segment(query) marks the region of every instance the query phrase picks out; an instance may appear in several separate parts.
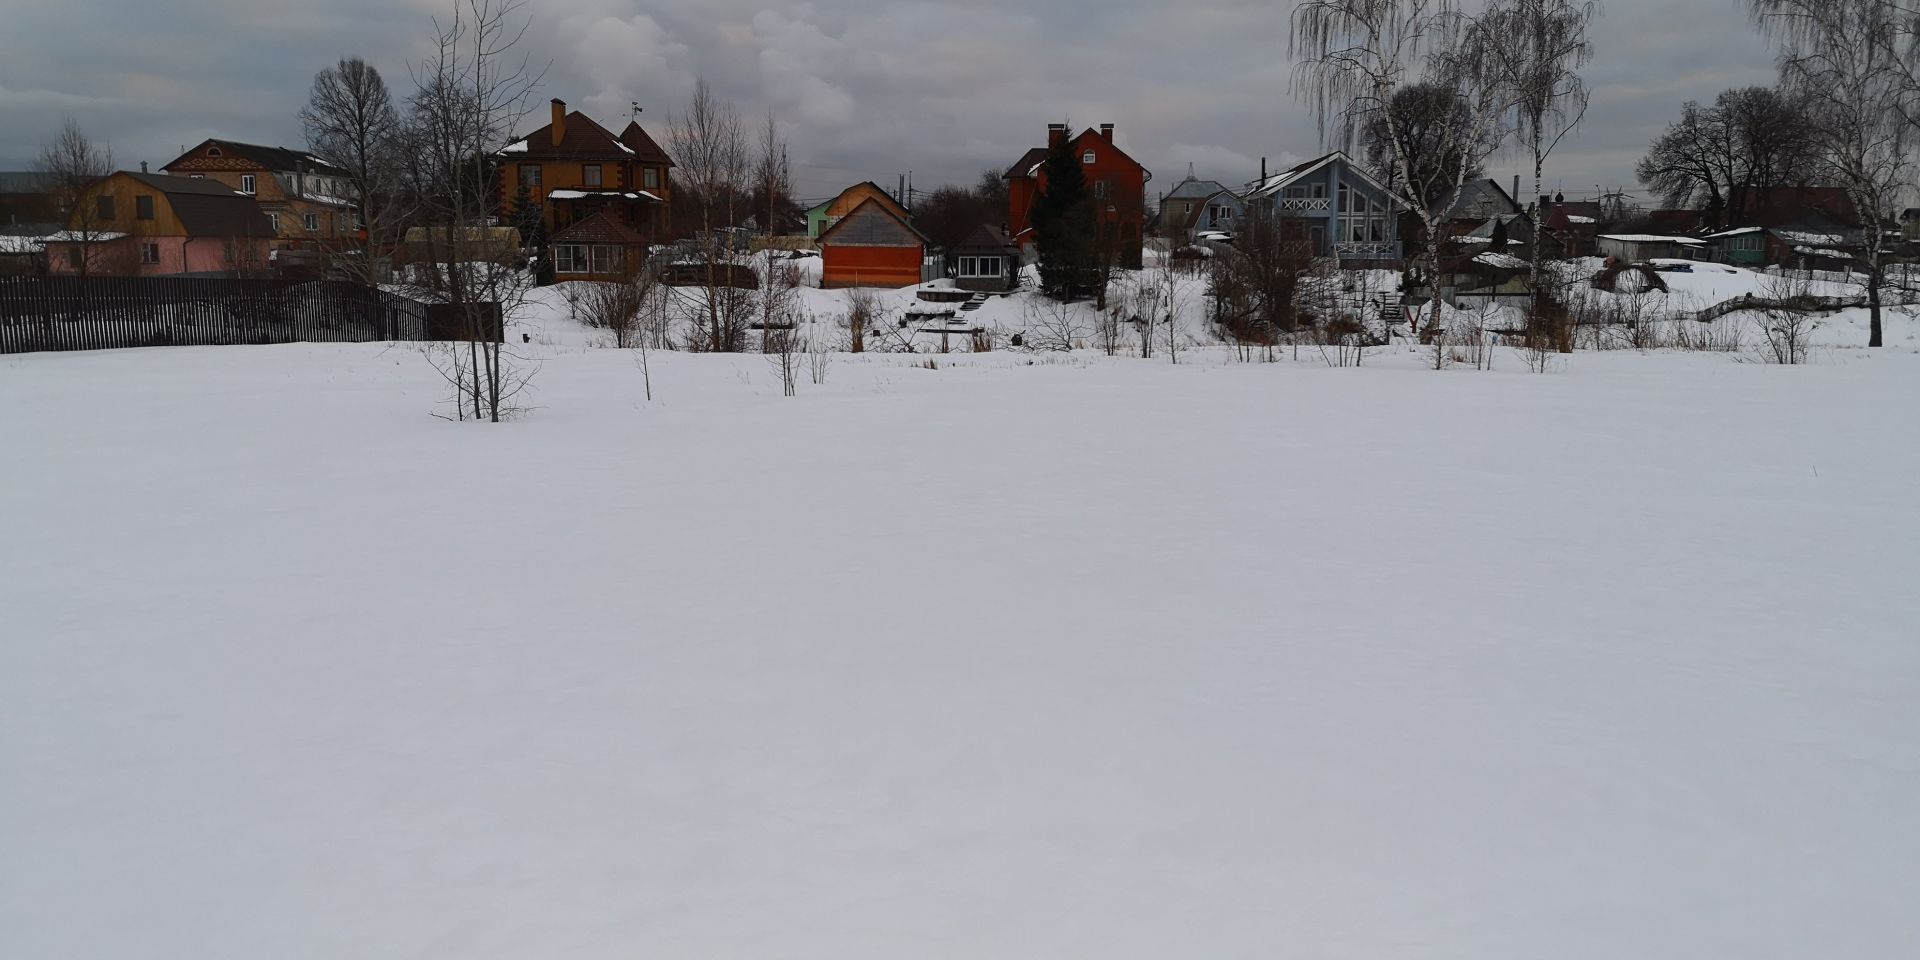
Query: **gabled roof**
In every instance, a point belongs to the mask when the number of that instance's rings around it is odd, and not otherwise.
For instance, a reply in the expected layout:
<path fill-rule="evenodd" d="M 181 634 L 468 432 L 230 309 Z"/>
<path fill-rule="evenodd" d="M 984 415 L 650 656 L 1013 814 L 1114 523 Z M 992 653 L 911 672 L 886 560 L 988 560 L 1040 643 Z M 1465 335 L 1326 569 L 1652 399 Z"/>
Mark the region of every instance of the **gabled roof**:
<path fill-rule="evenodd" d="M 347 171 L 305 151 L 288 148 L 245 143 L 215 138 L 209 138 L 163 166 L 163 170 L 170 169 L 210 146 L 220 147 L 223 156 L 235 156 L 250 160 L 271 171 L 305 171 L 346 177 Z"/>
<path fill-rule="evenodd" d="M 884 188 L 870 180 L 861 182 L 844 189 L 822 205 L 831 206 L 849 193 L 862 187 L 871 188 L 870 199 L 878 198 L 899 219 L 910 221 L 912 215 L 910 210 L 904 207 Z M 858 205 L 848 211 L 847 215 L 858 209 Z"/>
<path fill-rule="evenodd" d="M 577 109 L 565 115 L 565 136 L 559 145 L 552 144 L 552 123 L 542 126 L 498 151 L 498 155 L 514 159 L 606 159 L 617 160 L 631 158 L 671 165 L 671 159 L 635 124 L 630 124 L 628 130 L 618 137 Z M 650 151 L 651 157 L 643 156 L 642 150 Z"/>
<path fill-rule="evenodd" d="M 551 238 L 552 242 L 638 245 L 648 243 L 644 237 L 601 211 L 594 214 L 554 234 Z"/>
<path fill-rule="evenodd" d="M 1049 154 L 1049 147 L 1031 147 L 1002 175 L 1002 179 L 1017 179 L 1035 176 Z M 1094 137 L 1103 149 L 1112 151 L 1144 171 L 1145 167 L 1094 128 L 1088 128 L 1067 142 L 1070 149 L 1078 150 L 1085 138 Z M 1151 179 L 1151 172 L 1147 170 L 1147 179 Z"/>
<path fill-rule="evenodd" d="M 967 236 L 965 240 L 954 246 L 952 250 L 975 249 L 1006 249 L 1012 245 L 998 229 L 984 224 L 976 226 Z"/>
<path fill-rule="evenodd" d="M 1035 147 L 1029 149 L 1007 169 L 1001 179 L 1014 179 L 1032 176 L 1039 165 L 1043 163 L 1047 158 L 1049 151 L 1047 147 Z"/>
<path fill-rule="evenodd" d="M 634 151 L 636 157 L 639 161 L 670 167 L 675 166 L 669 155 L 634 121 L 630 122 L 621 134 L 619 139 Z"/>
<path fill-rule="evenodd" d="M 270 221 L 253 197 L 239 193 L 217 181 L 159 174 L 122 171 L 113 175 L 126 177 L 166 196 L 169 205 L 189 236 L 212 237 L 272 237 L 276 233 Z"/>
<path fill-rule="evenodd" d="M 929 243 L 928 238 L 913 226 L 910 218 L 897 211 L 897 205 L 889 201 L 883 204 L 879 198 L 870 196 L 821 232 L 818 242 L 824 244 L 828 238 L 847 225 L 855 221 L 856 216 L 868 207 L 872 207 L 898 222 L 920 240 L 923 245 Z"/>
<path fill-rule="evenodd" d="M 1228 189 L 1221 183 L 1211 180 L 1202 180 L 1189 177 L 1175 186 L 1164 198 L 1168 200 L 1209 198 Z"/>
<path fill-rule="evenodd" d="M 1224 196 L 1239 202 L 1239 196 L 1230 190 L 1223 188 L 1211 194 L 1198 198 L 1199 202 L 1194 204 L 1192 209 L 1185 214 L 1181 226 L 1187 228 L 1195 227 L 1211 207 L 1216 199 Z"/>
<path fill-rule="evenodd" d="M 1398 199 L 1389 188 L 1371 175 L 1342 151 L 1335 151 L 1262 179 L 1251 180 L 1242 194 L 1246 199 L 1273 197 L 1286 187 L 1302 180 L 1337 160 L 1343 163 L 1346 173 L 1361 180 L 1386 196 L 1389 202 L 1396 206 L 1405 206 L 1404 202 Z"/>
<path fill-rule="evenodd" d="M 1446 213 L 1446 217 L 1452 219 L 1473 216 L 1466 208 L 1477 201 L 1480 197 L 1491 194 L 1493 198 L 1502 201 L 1507 208 L 1505 212 L 1510 214 L 1519 212 L 1522 208 L 1515 198 L 1493 178 L 1474 178 L 1464 183 L 1454 204 Z"/>

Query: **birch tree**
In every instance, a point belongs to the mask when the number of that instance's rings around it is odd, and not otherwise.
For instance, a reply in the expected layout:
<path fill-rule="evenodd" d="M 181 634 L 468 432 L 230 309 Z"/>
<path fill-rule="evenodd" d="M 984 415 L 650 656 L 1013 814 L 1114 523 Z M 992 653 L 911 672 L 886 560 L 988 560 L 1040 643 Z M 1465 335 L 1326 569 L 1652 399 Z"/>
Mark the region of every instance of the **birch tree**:
<path fill-rule="evenodd" d="M 1442 221 L 1457 201 L 1469 169 L 1475 168 L 1497 141 L 1491 134 L 1512 103 L 1507 88 L 1487 52 L 1500 39 L 1489 37 L 1482 19 L 1464 14 L 1454 0 L 1301 0 L 1293 11 L 1288 52 L 1297 59 L 1293 86 L 1309 100 L 1323 136 L 1351 149 L 1369 123 L 1387 130 L 1389 152 L 1399 175 L 1392 192 L 1421 221 L 1420 260 L 1426 276 L 1432 319 L 1438 312 Z M 1395 94 L 1409 85 L 1423 82 L 1447 93 L 1457 106 L 1423 129 L 1427 148 L 1461 159 L 1458 163 L 1415 166 L 1416 145 L 1407 139 L 1413 126 L 1401 120 Z M 1411 314 L 1411 328 L 1417 336 L 1424 327 L 1418 310 Z"/>
<path fill-rule="evenodd" d="M 1594 3 L 1571 0 L 1503 0 L 1487 12 L 1483 17 L 1486 34 L 1499 41 L 1484 44 L 1484 51 L 1512 98 L 1515 134 L 1532 165 L 1534 198 L 1544 193 L 1544 166 L 1547 156 L 1583 118 L 1589 99 L 1578 70 L 1592 59 L 1592 46 L 1587 31 L 1598 9 Z M 1529 283 L 1531 304 L 1527 336 L 1534 339 L 1551 332 L 1560 352 L 1572 352 L 1572 329 L 1563 316 L 1548 318 L 1552 305 L 1542 267 L 1542 243 L 1530 244 Z M 1536 220 L 1545 212 L 1536 208 Z"/>
<path fill-rule="evenodd" d="M 95 249 L 108 221 L 90 195 L 92 185 L 113 172 L 113 160 L 110 148 L 91 139 L 74 118 L 68 116 L 56 137 L 42 148 L 32 165 L 43 189 L 51 195 L 66 220 L 65 226 L 78 252 L 73 268 L 82 279 L 104 268 L 103 251 Z"/>
<path fill-rule="evenodd" d="M 1883 346 L 1882 291 L 1890 247 L 1882 221 L 1891 216 L 1901 195 L 1911 188 L 1914 168 L 1910 150 L 1920 118 L 1920 98 L 1915 80 L 1915 9 L 1899 0 L 1752 0 L 1756 20 L 1780 44 L 1782 83 L 1807 101 L 1821 170 L 1827 180 L 1844 189 L 1855 207 L 1866 269 L 1864 283 L 1869 315 L 1869 347 Z"/>
<path fill-rule="evenodd" d="M 735 202 L 748 167 L 748 151 L 737 111 L 731 103 L 715 95 L 703 77 L 698 79 L 689 105 L 678 117 L 669 117 L 669 142 L 679 179 L 678 188 L 691 196 L 701 214 L 701 231 L 696 238 L 697 255 L 703 268 L 704 303 L 698 305 L 697 334 L 689 346 L 700 350 L 730 352 L 742 349 L 748 312 L 737 309 L 743 299 L 732 286 L 731 252 L 717 226 L 733 226 Z"/>

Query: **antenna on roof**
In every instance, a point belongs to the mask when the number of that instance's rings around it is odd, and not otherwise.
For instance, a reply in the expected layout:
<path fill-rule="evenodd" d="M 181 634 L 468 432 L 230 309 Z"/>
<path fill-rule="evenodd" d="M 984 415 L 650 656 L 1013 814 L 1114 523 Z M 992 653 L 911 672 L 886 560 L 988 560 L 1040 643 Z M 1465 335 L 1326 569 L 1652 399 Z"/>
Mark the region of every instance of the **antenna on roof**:
<path fill-rule="evenodd" d="M 630 101 L 630 116 L 637 121 L 637 117 L 643 110 L 637 100 L 635 101 Z"/>
<path fill-rule="evenodd" d="M 1195 180 L 1194 165 L 1190 160 L 1188 164 L 1188 169 L 1186 177 L 1187 180 Z"/>

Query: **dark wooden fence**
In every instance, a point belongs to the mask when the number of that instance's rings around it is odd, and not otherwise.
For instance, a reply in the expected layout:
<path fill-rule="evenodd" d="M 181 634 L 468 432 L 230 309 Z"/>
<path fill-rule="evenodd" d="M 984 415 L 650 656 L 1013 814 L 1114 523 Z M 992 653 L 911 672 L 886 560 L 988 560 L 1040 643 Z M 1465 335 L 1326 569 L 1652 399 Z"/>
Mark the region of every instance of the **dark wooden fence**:
<path fill-rule="evenodd" d="M 450 316 L 461 308 L 426 304 L 351 282 L 154 277 L 0 277 L 0 354 L 45 350 L 79 350 L 165 345 L 205 345 L 458 339 L 470 323 Z M 499 305 L 486 304 L 474 312 L 475 322 L 499 339 Z"/>

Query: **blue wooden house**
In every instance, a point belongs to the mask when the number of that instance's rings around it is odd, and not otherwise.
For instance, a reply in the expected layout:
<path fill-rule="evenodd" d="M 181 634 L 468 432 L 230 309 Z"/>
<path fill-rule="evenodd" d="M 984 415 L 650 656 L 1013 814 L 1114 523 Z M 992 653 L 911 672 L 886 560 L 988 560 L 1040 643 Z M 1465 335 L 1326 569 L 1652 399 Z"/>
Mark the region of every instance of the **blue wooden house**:
<path fill-rule="evenodd" d="M 1315 256 L 1337 257 L 1345 267 L 1392 266 L 1402 258 L 1397 222 L 1403 204 L 1393 198 L 1386 186 L 1367 173 L 1343 152 L 1337 151 L 1272 175 L 1265 175 L 1249 183 L 1242 193 L 1249 218 L 1277 224 L 1282 241 L 1306 243 Z"/>

